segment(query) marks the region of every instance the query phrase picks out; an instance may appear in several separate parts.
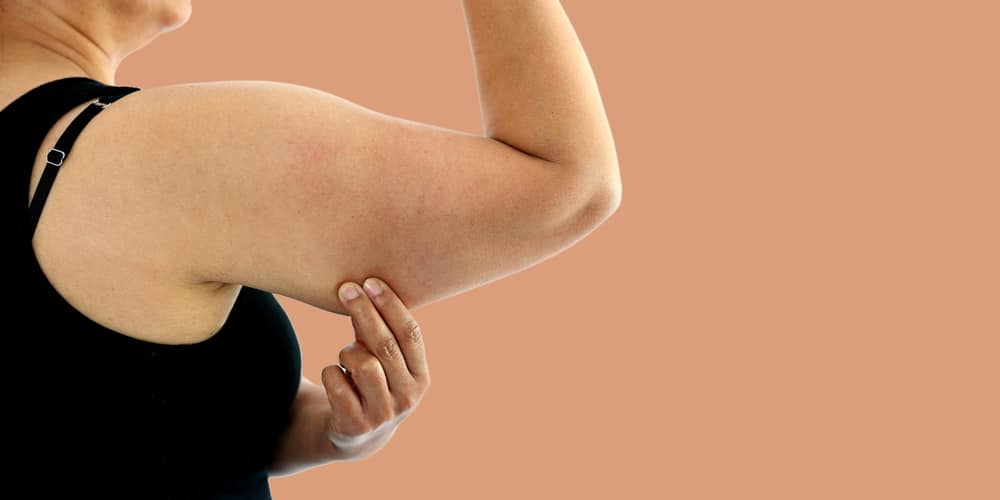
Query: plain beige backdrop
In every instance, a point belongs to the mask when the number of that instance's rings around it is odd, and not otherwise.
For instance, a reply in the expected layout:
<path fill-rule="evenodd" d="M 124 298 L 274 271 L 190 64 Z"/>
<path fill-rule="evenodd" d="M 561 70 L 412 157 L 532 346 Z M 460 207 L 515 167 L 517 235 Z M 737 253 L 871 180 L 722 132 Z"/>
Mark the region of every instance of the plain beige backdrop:
<path fill-rule="evenodd" d="M 995 1 L 714 1 L 680 2 L 571 0 L 564 3 L 592 61 L 616 139 L 623 178 L 623 204 L 616 215 L 580 244 L 524 272 L 414 312 L 424 329 L 434 381 L 422 404 L 381 452 L 365 461 L 334 464 L 270 482 L 276 500 L 370 499 L 758 499 L 1000 499 L 1000 101 L 1000 12 Z M 459 1 L 250 2 L 197 0 L 188 26 L 165 35 L 122 65 L 117 84 L 146 87 L 182 82 L 249 79 L 291 82 L 325 90 L 385 113 L 471 132 L 482 131 L 472 61 Z M 349 320 L 279 296 L 300 335 L 307 377 L 314 379 L 354 337 Z"/>

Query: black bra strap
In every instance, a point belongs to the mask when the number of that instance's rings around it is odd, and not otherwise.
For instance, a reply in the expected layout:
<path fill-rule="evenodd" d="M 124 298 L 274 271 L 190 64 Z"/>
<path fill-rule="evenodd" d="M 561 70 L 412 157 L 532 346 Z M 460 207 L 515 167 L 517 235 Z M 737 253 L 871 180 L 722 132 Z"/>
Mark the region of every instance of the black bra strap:
<path fill-rule="evenodd" d="M 66 159 L 75 140 L 89 121 L 107 106 L 122 97 L 138 89 L 129 89 L 123 94 L 103 96 L 85 108 L 70 124 L 57 141 L 54 148 L 49 150 L 46 157 L 46 164 L 38 185 L 29 207 L 29 223 L 28 228 L 30 237 L 34 235 L 45 202 L 60 167 Z"/>

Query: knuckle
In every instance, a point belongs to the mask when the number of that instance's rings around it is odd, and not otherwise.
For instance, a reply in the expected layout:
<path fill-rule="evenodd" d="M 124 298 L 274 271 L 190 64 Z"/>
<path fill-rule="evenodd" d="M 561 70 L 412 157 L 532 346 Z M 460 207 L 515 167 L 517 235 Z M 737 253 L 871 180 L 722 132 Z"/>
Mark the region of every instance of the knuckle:
<path fill-rule="evenodd" d="M 330 388 L 330 392 L 335 396 L 344 396 L 347 392 L 347 388 L 343 384 L 337 383 Z"/>
<path fill-rule="evenodd" d="M 398 345 L 395 339 L 391 338 L 385 338 L 380 341 L 376 349 L 376 354 L 380 357 L 387 360 L 394 360 L 398 351 Z"/>
<path fill-rule="evenodd" d="M 374 375 L 381 371 L 381 365 L 378 360 L 372 357 L 369 357 L 359 362 L 357 367 L 357 371 L 366 375 Z"/>
<path fill-rule="evenodd" d="M 334 373 L 334 369 L 335 370 L 339 371 L 339 367 L 332 365 L 323 368 L 321 372 L 321 380 L 327 385 L 335 385 L 339 380 L 338 373 Z"/>
<path fill-rule="evenodd" d="M 351 363 L 353 359 L 356 359 L 358 351 L 360 346 L 357 342 L 353 342 L 340 350 L 339 354 L 339 358 L 341 365 L 347 366 L 347 363 Z"/>
<path fill-rule="evenodd" d="M 400 412 L 406 412 L 416 407 L 419 401 L 419 397 L 411 392 L 408 392 L 401 395 L 398 399 L 398 406 Z"/>
<path fill-rule="evenodd" d="M 327 385 L 326 390 L 328 397 L 338 400 L 343 400 L 347 395 L 347 390 L 345 386 L 341 383 L 336 383 Z"/>
<path fill-rule="evenodd" d="M 422 392 L 427 390 L 431 382 L 431 378 L 429 372 L 425 371 L 413 377 L 416 382 L 417 382 L 417 386 Z"/>
<path fill-rule="evenodd" d="M 422 341 L 422 334 L 420 325 L 415 319 L 411 318 L 404 324 L 404 335 L 407 340 L 415 344 L 420 344 Z"/>

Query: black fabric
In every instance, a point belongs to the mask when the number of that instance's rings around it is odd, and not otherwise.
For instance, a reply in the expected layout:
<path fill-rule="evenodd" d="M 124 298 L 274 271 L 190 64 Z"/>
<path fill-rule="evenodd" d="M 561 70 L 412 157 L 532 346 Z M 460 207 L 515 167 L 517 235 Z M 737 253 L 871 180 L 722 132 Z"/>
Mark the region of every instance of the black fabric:
<path fill-rule="evenodd" d="M 280 433 L 288 426 L 288 412 L 300 381 L 302 353 L 288 316 L 272 294 L 244 286 L 223 328 L 205 342 L 183 345 L 167 345 L 138 340 L 102 326 L 72 307 L 52 286 L 38 263 L 30 240 L 46 199 L 44 194 L 27 204 L 31 170 L 45 136 L 60 117 L 82 103 L 105 96 L 108 103 L 140 90 L 134 87 L 110 86 L 89 78 L 73 77 L 48 82 L 27 92 L 0 112 L 0 141 L 4 190 L 2 212 L 5 228 L 5 252 L 16 259 L 13 286 L 5 284 L 2 378 L 4 421 L 0 445 L 6 463 L 15 464 L 2 470 L 6 489 L 25 487 L 29 498 L 171 498 L 253 500 L 270 499 L 267 471 Z M 104 107 L 94 104 L 85 108 L 56 145 L 61 153 L 49 154 L 44 192 L 58 179 L 59 168 L 74 168 L 69 150 L 75 137 Z"/>
<path fill-rule="evenodd" d="M 122 97 L 140 89 L 130 88 L 119 94 L 101 96 L 96 102 L 92 103 L 79 114 L 67 127 L 57 141 L 55 145 L 46 155 L 46 164 L 38 185 L 32 198 L 32 202 L 29 208 L 29 234 L 34 234 L 43 207 L 59 169 L 71 150 L 73 144 L 87 123 L 108 105 Z"/>

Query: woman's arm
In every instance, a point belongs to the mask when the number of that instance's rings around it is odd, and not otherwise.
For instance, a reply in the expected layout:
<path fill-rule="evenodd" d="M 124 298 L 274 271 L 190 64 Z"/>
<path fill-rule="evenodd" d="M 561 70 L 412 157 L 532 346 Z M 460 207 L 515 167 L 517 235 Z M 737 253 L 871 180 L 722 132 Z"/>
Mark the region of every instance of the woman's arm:
<path fill-rule="evenodd" d="M 573 170 L 593 181 L 593 186 L 604 186 L 610 205 L 618 206 L 621 187 L 616 148 L 594 74 L 578 36 L 559 0 L 462 0 L 468 34 L 473 51 L 485 134 L 489 137 L 556 164 L 561 168 Z"/>
<path fill-rule="evenodd" d="M 335 447 L 331 441 L 326 438 L 326 427 L 331 411 L 323 387 L 310 381 L 303 375 L 294 401 L 290 410 L 291 416 L 289 425 L 280 439 L 274 459 L 269 469 L 269 476 L 289 475 L 331 462 L 350 458 L 349 454 Z"/>
<path fill-rule="evenodd" d="M 99 171 L 78 173 L 97 186 L 92 198 L 107 201 L 85 209 L 96 219 L 114 221 L 102 233 L 75 244 L 73 252 L 103 252 L 105 236 L 143 260 L 134 264 L 177 277 L 180 286 L 238 283 L 292 298 L 328 311 L 347 314 L 330 292 L 330 284 L 377 275 L 391 282 L 408 307 L 414 308 L 475 288 L 539 263 L 578 242 L 618 209 L 620 185 L 613 143 L 593 73 L 567 16 L 557 0 L 469 0 L 463 3 L 475 59 L 486 137 L 385 115 L 325 92 L 291 84 L 257 81 L 196 83 L 144 89 L 123 98 L 93 121 L 74 149 L 75 157 L 89 157 L 87 164 L 101 165 Z"/>
<path fill-rule="evenodd" d="M 366 458 L 379 450 L 392 438 L 392 433 L 387 434 L 358 448 L 344 449 L 336 447 L 328 437 L 328 428 L 332 412 L 324 387 L 309 380 L 303 375 L 297 394 L 290 411 L 292 415 L 289 425 L 281 439 L 274 460 L 269 469 L 269 477 L 290 475 L 335 461 L 358 460 Z"/>

